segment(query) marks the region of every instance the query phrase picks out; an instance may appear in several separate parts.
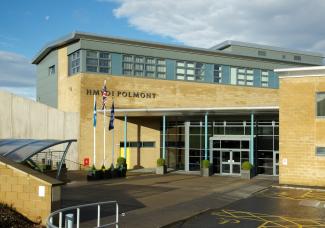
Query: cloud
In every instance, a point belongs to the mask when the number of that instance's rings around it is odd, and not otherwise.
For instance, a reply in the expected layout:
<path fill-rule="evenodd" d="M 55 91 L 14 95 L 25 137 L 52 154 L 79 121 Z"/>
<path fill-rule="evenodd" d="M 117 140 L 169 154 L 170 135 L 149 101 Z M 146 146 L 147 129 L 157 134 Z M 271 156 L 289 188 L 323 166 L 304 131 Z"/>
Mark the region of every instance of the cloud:
<path fill-rule="evenodd" d="M 12 52 L 0 51 L 0 88 L 4 88 L 4 89 L 12 91 L 13 93 L 20 94 L 25 96 L 30 97 L 35 97 L 35 91 L 33 94 L 33 90 L 35 90 L 36 78 L 36 71 L 35 66 L 31 64 L 27 58 L 19 54 Z"/>
<path fill-rule="evenodd" d="M 181 42 L 187 45 L 201 47 L 210 47 L 225 40 L 235 40 L 306 50 L 311 50 L 325 52 L 325 32 L 323 23 L 325 20 L 325 1 L 321 0 L 288 0 L 284 1 L 274 0 L 252 0 L 248 1 L 236 0 L 202 0 L 198 1 L 178 0 L 166 0 L 162 1 L 154 0 L 116 0 L 118 7 L 113 11 L 116 18 L 126 18 L 129 24 L 139 30 L 149 33 L 171 38 Z"/>

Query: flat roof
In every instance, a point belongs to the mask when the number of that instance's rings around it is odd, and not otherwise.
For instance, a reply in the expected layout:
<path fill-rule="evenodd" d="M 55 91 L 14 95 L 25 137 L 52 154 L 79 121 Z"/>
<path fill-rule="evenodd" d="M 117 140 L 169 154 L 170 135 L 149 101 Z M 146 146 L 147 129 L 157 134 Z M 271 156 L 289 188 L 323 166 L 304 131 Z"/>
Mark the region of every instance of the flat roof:
<path fill-rule="evenodd" d="M 265 45 L 258 44 L 254 43 L 245 42 L 230 40 L 228 40 L 221 43 L 210 48 L 210 49 L 215 50 L 222 50 L 230 46 L 240 46 L 252 48 L 269 50 L 282 52 L 286 52 L 295 54 L 310 55 L 324 58 L 323 54 L 315 52 L 307 51 L 294 50 L 280 47 Z"/>
<path fill-rule="evenodd" d="M 107 36 L 90 33 L 85 32 L 75 31 L 52 42 L 47 43 L 37 54 L 32 60 L 32 64 L 37 64 L 52 51 L 63 46 L 77 42 L 81 39 L 89 39 L 101 41 L 123 42 L 128 43 L 132 43 L 136 45 L 148 45 L 155 46 L 163 48 L 169 48 L 181 50 L 186 51 L 192 51 L 203 52 L 211 54 L 217 54 L 227 56 L 234 56 L 250 58 L 255 59 L 265 59 L 263 58 L 248 56 L 243 54 L 229 53 L 222 51 L 218 50 L 214 50 L 210 48 L 199 48 L 182 45 L 176 45 L 157 42 L 146 41 L 140 40 L 117 37 Z M 316 53 L 312 54 L 319 57 L 323 57 L 320 53 Z M 280 60 L 268 59 L 270 61 L 280 61 Z M 287 60 L 281 60 L 283 62 L 292 62 Z M 307 54 L 307 52 L 300 52 L 303 53 Z M 301 53 L 299 52 L 293 52 L 296 53 Z M 250 45 L 255 45 L 254 43 Z"/>
<path fill-rule="evenodd" d="M 246 106 L 248 107 L 222 107 L 200 108 L 195 107 L 191 108 L 149 108 L 127 109 L 114 109 L 117 117 L 126 115 L 129 116 L 133 116 L 137 117 L 144 116 L 164 116 L 162 115 L 171 116 L 184 116 L 203 115 L 207 113 L 209 115 L 247 115 L 251 113 L 260 114 L 274 114 L 278 113 L 279 107 L 275 106 L 252 107 Z M 96 111 L 100 113 L 104 113 L 101 109 Z M 105 112 L 108 113 L 109 116 L 109 112 Z"/>

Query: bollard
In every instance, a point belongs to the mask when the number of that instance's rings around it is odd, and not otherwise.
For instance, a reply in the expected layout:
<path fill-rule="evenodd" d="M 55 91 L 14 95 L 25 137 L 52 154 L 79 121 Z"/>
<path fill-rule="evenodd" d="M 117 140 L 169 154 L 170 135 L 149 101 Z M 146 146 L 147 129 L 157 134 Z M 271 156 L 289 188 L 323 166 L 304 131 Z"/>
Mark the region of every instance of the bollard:
<path fill-rule="evenodd" d="M 74 219 L 74 215 L 72 214 L 66 214 L 65 217 L 65 228 L 73 228 Z"/>

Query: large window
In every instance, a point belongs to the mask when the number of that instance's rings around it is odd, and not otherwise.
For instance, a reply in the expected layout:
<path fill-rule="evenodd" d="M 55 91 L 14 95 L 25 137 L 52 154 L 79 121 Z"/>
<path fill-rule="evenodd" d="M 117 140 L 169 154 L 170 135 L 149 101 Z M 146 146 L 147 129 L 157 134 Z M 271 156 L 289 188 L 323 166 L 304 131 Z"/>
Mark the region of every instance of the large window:
<path fill-rule="evenodd" d="M 268 87 L 269 85 L 269 71 L 266 70 L 262 70 L 261 73 L 261 86 L 264 87 Z"/>
<path fill-rule="evenodd" d="M 111 72 L 111 62 L 110 53 L 106 52 L 102 52 L 98 51 L 87 50 L 86 55 L 86 71 L 89 72 L 109 73 Z"/>
<path fill-rule="evenodd" d="M 123 74 L 126 75 L 142 76 L 149 77 L 166 78 L 166 61 L 163 59 L 145 56 L 129 55 L 123 55 L 123 61 L 122 66 L 123 70 Z"/>
<path fill-rule="evenodd" d="M 222 81 L 222 69 L 220 65 L 218 65 L 214 64 L 214 82 L 217 83 L 221 83 Z"/>
<path fill-rule="evenodd" d="M 177 61 L 176 66 L 176 79 L 180 80 L 184 80 L 195 81 L 193 80 L 199 81 L 203 81 L 204 79 L 205 64 L 197 62 L 183 61 Z"/>
<path fill-rule="evenodd" d="M 318 93 L 316 94 L 317 110 L 317 117 L 325 117 L 325 92 L 320 92 L 322 93 Z"/>
<path fill-rule="evenodd" d="M 80 52 L 79 50 L 73 53 L 68 56 L 69 64 L 69 75 L 72 75 L 77 73 L 80 72 Z"/>
<path fill-rule="evenodd" d="M 253 74 L 253 69 L 231 67 L 230 80 L 231 84 L 238 85 L 244 85 L 253 86 L 254 75 Z"/>

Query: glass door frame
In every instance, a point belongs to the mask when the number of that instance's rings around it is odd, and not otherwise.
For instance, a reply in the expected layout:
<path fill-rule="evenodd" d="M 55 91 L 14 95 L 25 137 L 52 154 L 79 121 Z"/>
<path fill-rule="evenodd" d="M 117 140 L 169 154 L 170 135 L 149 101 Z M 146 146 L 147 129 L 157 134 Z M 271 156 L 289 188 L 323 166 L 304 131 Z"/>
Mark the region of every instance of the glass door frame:
<path fill-rule="evenodd" d="M 241 159 L 241 149 L 221 149 L 220 152 L 220 163 L 221 161 L 220 168 L 220 174 L 223 175 L 240 175 L 241 173 L 241 171 L 238 173 L 234 173 L 233 170 L 234 165 L 239 165 L 239 170 L 241 170 L 241 165 L 241 161 L 237 162 L 234 161 L 234 153 L 239 153 L 240 155 L 240 161 Z M 223 153 L 229 153 L 229 160 L 226 162 L 223 161 L 222 158 Z M 229 173 L 227 173 L 223 172 L 223 165 L 229 165 Z"/>
<path fill-rule="evenodd" d="M 279 176 L 279 172 L 278 174 L 276 171 L 277 166 L 279 170 L 279 162 L 280 158 L 279 158 L 277 163 L 276 158 L 277 154 L 279 157 L 279 151 L 273 151 L 273 175 L 275 176 Z"/>

